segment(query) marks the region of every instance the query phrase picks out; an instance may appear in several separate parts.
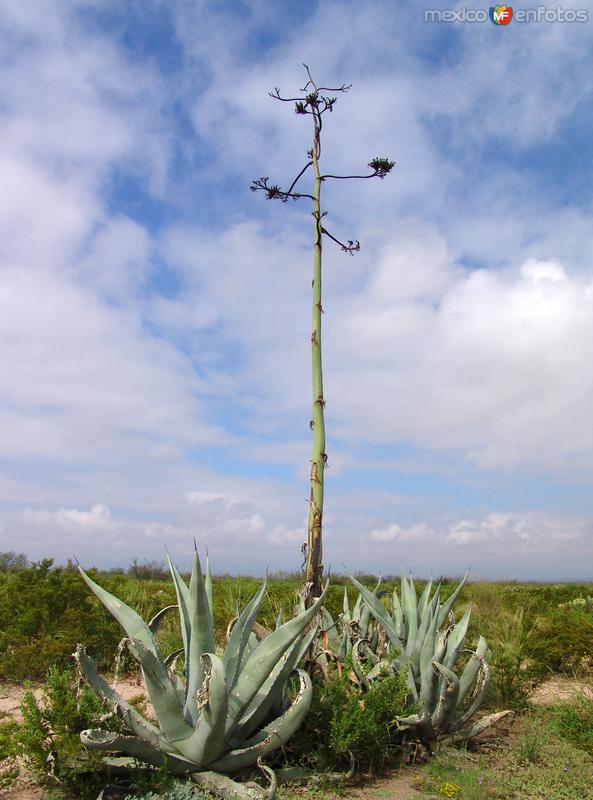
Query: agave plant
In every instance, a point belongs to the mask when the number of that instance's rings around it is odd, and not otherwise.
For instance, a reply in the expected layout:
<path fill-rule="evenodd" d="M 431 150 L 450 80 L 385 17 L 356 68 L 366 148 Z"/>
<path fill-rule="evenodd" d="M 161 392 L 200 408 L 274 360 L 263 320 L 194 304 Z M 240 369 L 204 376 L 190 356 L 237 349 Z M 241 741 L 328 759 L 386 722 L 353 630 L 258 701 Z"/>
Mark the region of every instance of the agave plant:
<path fill-rule="evenodd" d="M 446 602 L 440 603 L 440 584 L 431 596 L 433 584 L 429 581 L 418 598 L 413 580 L 402 576 L 400 595 L 393 589 L 391 614 L 378 596 L 350 575 L 366 606 L 387 638 L 383 653 L 372 647 L 370 640 L 360 639 L 352 646 L 352 667 L 363 685 L 378 677 L 388 669 L 394 671 L 407 670 L 409 691 L 420 709 L 417 713 L 398 719 L 399 728 L 412 730 L 420 739 L 431 742 L 440 737 L 461 740 L 470 739 L 509 712 L 501 712 L 487 716 L 472 724 L 471 719 L 483 702 L 489 685 L 490 673 L 487 661 L 488 649 L 486 640 L 481 636 L 474 652 L 464 647 L 471 614 L 470 608 L 457 623 L 451 610 L 467 578 L 467 574 Z M 462 658 L 466 661 L 460 674 L 454 670 Z M 361 664 L 365 660 L 371 663 L 371 670 L 362 669 Z"/>
<path fill-rule="evenodd" d="M 177 605 L 165 608 L 148 624 L 133 610 L 97 584 L 79 568 L 82 576 L 93 592 L 124 628 L 127 637 L 124 642 L 140 666 L 158 724 L 153 725 L 120 697 L 99 674 L 82 646 L 77 648 L 77 659 L 84 677 L 97 694 L 113 706 L 122 718 L 131 735 L 122 735 L 100 730 L 87 730 L 81 734 L 81 741 L 89 748 L 120 753 L 155 766 L 164 766 L 177 775 L 191 774 L 192 779 L 224 797 L 254 796 L 255 788 L 247 789 L 225 777 L 253 765 L 264 756 L 283 745 L 299 727 L 311 703 L 312 689 L 310 677 L 296 666 L 316 634 L 315 629 L 305 631 L 322 604 L 325 592 L 313 606 L 279 627 L 260 641 L 252 631 L 266 588 L 266 580 L 235 622 L 222 657 L 216 656 L 213 632 L 212 585 L 209 568 L 204 577 L 196 552 L 189 588 L 169 558 L 169 562 L 177 597 Z M 176 607 L 179 611 L 183 649 L 163 658 L 155 637 L 163 617 Z M 290 700 L 290 679 L 295 673 L 298 679 L 298 690 L 294 699 Z M 183 653 L 184 677 L 175 672 L 175 661 Z M 271 794 L 276 790 L 273 779 Z"/>
<path fill-rule="evenodd" d="M 331 662 L 336 662 L 340 667 L 352 654 L 353 646 L 360 640 L 364 640 L 369 646 L 371 651 L 376 652 L 380 646 L 380 630 L 374 625 L 370 609 L 359 594 L 351 610 L 347 591 L 345 586 L 341 613 L 336 620 L 326 608 L 322 607 L 319 613 L 319 634 L 313 660 L 325 675 Z M 380 597 L 381 578 L 374 591 L 375 596 Z"/>

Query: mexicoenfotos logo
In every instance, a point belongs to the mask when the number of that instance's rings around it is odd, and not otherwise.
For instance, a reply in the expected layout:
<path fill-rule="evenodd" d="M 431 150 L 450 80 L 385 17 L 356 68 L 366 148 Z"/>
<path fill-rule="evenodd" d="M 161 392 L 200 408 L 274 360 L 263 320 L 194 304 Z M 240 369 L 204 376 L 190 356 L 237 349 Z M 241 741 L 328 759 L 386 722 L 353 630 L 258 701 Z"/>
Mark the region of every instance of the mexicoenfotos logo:
<path fill-rule="evenodd" d="M 494 24 L 498 26 L 507 26 L 513 19 L 515 24 L 530 23 L 542 24 L 567 23 L 585 23 L 589 21 L 589 9 L 567 8 L 557 6 L 553 8 L 541 5 L 534 8 L 513 8 L 505 4 L 497 4 L 489 8 L 489 12 L 484 8 L 477 8 L 463 4 L 452 8 L 430 8 L 424 10 L 424 21 L 430 23 L 445 23 L 452 24 L 463 23 L 476 24 L 487 23 L 489 19 Z"/>
<path fill-rule="evenodd" d="M 490 20 L 497 25 L 508 25 L 513 17 L 513 11 L 512 7 L 505 5 L 498 5 L 489 8 L 489 14 Z"/>

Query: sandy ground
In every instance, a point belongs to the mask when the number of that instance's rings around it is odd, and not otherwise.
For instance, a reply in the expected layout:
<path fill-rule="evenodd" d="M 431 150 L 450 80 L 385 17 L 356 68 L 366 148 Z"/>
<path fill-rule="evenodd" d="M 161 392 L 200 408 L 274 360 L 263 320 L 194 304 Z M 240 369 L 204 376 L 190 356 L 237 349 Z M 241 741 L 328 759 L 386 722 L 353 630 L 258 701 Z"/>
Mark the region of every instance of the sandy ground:
<path fill-rule="evenodd" d="M 547 706 L 552 705 L 560 701 L 567 701 L 576 693 L 581 691 L 593 698 L 593 681 L 588 682 L 557 676 L 539 686 L 532 695 L 531 702 L 536 705 Z"/>
<path fill-rule="evenodd" d="M 0 683 L 0 720 L 4 718 L 10 717 L 20 722 L 22 718 L 20 711 L 20 705 L 25 692 L 24 688 L 18 685 L 6 683 Z M 126 701 L 136 697 L 141 694 L 145 695 L 145 689 L 139 677 L 137 680 L 123 680 L 117 683 L 116 688 L 118 692 Z M 34 688 L 35 697 L 39 700 L 43 691 L 39 688 Z"/>

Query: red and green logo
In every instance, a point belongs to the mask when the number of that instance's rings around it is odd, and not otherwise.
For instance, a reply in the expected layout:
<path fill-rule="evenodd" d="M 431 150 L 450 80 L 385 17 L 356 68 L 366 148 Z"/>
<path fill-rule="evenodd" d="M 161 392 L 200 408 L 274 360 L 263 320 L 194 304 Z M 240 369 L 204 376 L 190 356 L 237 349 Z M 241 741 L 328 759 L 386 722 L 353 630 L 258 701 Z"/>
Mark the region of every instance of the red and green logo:
<path fill-rule="evenodd" d="M 512 19 L 513 15 L 513 9 L 505 4 L 501 5 L 497 5 L 489 8 L 489 15 L 492 22 L 497 25 L 508 25 Z"/>

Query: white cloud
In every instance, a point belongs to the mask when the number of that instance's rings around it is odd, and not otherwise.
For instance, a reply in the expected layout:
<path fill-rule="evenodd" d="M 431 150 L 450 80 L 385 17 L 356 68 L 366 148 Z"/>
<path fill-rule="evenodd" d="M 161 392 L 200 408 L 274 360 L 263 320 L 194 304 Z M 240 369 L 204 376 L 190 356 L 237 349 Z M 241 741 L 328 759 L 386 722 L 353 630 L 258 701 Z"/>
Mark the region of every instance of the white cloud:
<path fill-rule="evenodd" d="M 392 524 L 385 528 L 372 530 L 369 535 L 370 539 L 374 542 L 380 543 L 393 542 L 402 542 L 418 540 L 424 540 L 430 537 L 434 532 L 429 526 L 424 523 L 418 524 L 404 528 L 396 524 Z"/>
<path fill-rule="evenodd" d="M 55 524 L 58 528 L 68 531 L 84 531 L 99 532 L 112 529 L 113 523 L 110 508 L 103 504 L 96 504 L 88 511 L 82 511 L 75 509 L 61 509 L 54 513 L 46 510 L 40 510 L 28 509 L 23 512 L 23 518 L 25 522 L 40 525 Z"/>
<path fill-rule="evenodd" d="M 3 452 L 17 458 L 27 456 L 85 461 L 96 459 L 101 453 L 120 448 L 123 441 L 145 436 L 150 447 L 164 439 L 187 446 L 210 438 L 215 430 L 200 420 L 200 405 L 194 395 L 201 389 L 189 361 L 171 345 L 146 333 L 137 316 L 100 302 L 91 292 L 60 276 L 37 276 L 35 283 L 19 271 L 5 271 L 0 291 L 0 354 L 5 369 L 0 393 L 2 421 L 0 443 Z"/>

